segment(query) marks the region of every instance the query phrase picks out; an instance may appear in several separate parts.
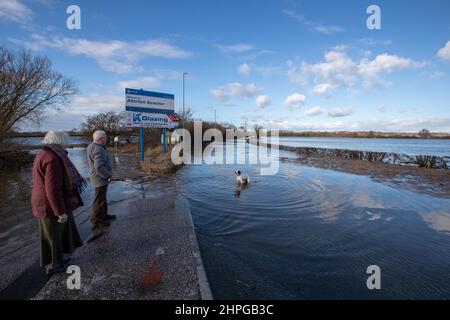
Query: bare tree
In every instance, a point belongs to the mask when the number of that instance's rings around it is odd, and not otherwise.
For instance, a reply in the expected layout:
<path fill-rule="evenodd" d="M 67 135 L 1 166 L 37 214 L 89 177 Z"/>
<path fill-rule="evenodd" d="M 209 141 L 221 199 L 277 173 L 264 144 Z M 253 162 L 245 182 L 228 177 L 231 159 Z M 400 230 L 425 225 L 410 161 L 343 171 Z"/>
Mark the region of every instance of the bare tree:
<path fill-rule="evenodd" d="M 260 137 L 260 132 L 263 128 L 264 127 L 258 124 L 255 124 L 254 126 L 254 130 L 256 134 L 256 138 L 259 139 Z"/>
<path fill-rule="evenodd" d="M 0 46 L 0 140 L 5 137 L 8 131 L 12 129 L 22 122 L 26 120 L 37 122 L 45 116 L 45 111 L 50 108 L 59 109 L 66 105 L 70 101 L 70 97 L 76 92 L 76 85 L 73 79 L 65 77 L 52 69 L 51 61 L 46 57 L 33 57 L 30 52 L 23 50 L 16 53 Z"/>
<path fill-rule="evenodd" d="M 95 115 L 88 117 L 85 122 L 81 125 L 82 131 L 90 135 L 97 130 L 102 130 L 106 132 L 110 141 L 111 141 L 114 135 L 118 135 L 126 131 L 132 131 L 130 127 L 130 129 L 122 127 L 121 123 L 124 118 L 124 113 L 119 113 L 111 111 L 104 113 L 99 113 Z"/>
<path fill-rule="evenodd" d="M 177 113 L 180 120 L 180 124 L 182 125 L 189 122 L 193 120 L 193 113 L 191 109 L 190 108 L 186 108 L 184 112 L 182 111 L 181 111 L 178 113 Z"/>

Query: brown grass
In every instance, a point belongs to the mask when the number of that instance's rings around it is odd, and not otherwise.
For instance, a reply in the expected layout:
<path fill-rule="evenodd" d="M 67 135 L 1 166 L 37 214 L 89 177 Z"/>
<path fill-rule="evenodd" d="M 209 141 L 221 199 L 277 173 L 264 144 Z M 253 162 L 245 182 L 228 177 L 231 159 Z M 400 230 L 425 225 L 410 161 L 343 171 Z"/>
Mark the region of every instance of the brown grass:
<path fill-rule="evenodd" d="M 2 143 L 0 146 L 0 170 L 9 169 L 17 169 L 25 167 L 29 167 L 33 162 L 35 157 L 27 150 L 24 149 L 20 146 L 9 144 Z"/>
<path fill-rule="evenodd" d="M 155 179 L 173 174 L 181 167 L 173 164 L 170 155 L 171 150 L 169 147 L 166 154 L 162 154 L 162 145 L 154 146 L 149 146 L 145 149 L 144 160 L 142 163 L 140 160 L 140 153 L 139 144 L 125 144 L 117 148 L 113 147 L 109 148 L 110 152 L 120 155 L 122 164 L 126 164 L 122 171 L 123 176 L 130 178 L 130 172 L 139 173 L 150 179 Z M 136 169 L 130 171 L 131 167 Z"/>
<path fill-rule="evenodd" d="M 162 154 L 162 146 L 156 146 L 158 147 L 147 148 L 145 152 L 145 161 L 141 162 L 138 169 L 145 174 L 145 176 L 149 178 L 154 179 L 164 176 L 170 175 L 176 172 L 181 166 L 174 164 L 171 159 L 170 152 L 169 148 L 166 154 Z"/>

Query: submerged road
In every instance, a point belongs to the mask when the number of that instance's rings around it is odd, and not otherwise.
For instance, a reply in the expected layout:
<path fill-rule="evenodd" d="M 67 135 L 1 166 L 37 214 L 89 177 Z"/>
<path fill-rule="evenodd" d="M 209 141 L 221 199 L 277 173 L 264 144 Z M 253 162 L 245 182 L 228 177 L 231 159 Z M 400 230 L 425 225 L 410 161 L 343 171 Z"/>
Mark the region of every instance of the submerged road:
<path fill-rule="evenodd" d="M 188 203 L 184 198 L 158 195 L 156 197 L 142 198 L 134 197 L 110 204 L 111 212 L 117 214 L 118 218 L 103 236 L 77 250 L 72 257 L 70 264 L 79 266 L 81 270 L 81 290 L 68 290 L 66 283 L 69 274 L 62 273 L 49 278 L 40 266 L 39 261 L 35 261 L 0 293 L 0 299 L 7 300 L 40 299 L 156 299 L 165 300 L 180 299 L 184 300 L 195 299 L 212 299 L 208 281 L 204 270 Z M 82 239 L 86 239 L 89 233 L 88 217 L 89 209 L 85 209 L 76 215 Z"/>

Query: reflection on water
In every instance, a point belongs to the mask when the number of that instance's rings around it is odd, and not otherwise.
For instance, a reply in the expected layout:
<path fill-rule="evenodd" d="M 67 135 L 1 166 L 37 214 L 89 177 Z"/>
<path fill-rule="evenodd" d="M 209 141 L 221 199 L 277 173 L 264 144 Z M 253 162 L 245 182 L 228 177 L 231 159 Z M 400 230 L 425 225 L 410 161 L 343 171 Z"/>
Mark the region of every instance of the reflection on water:
<path fill-rule="evenodd" d="M 430 212 L 422 215 L 424 220 L 434 229 L 438 231 L 446 232 L 450 235 L 450 213 L 448 212 Z"/>
<path fill-rule="evenodd" d="M 307 167 L 291 161 L 282 161 L 278 175 L 261 177 L 257 166 L 234 165 L 220 166 L 189 166 L 182 169 L 183 192 L 189 200 L 205 265 L 215 297 L 220 299 L 249 298 L 255 299 L 276 298 L 295 299 L 302 298 L 450 298 L 450 232 L 450 200 L 434 198 L 429 196 L 393 189 L 372 181 L 366 177 Z M 382 273 L 382 291 L 369 291 L 366 286 L 367 267 L 374 264 L 379 265 Z M 252 177 L 252 182 L 246 189 L 236 190 L 234 172 L 238 168 Z"/>
<path fill-rule="evenodd" d="M 36 238 L 38 234 L 38 228 L 35 219 L 32 215 L 30 202 L 31 192 L 31 167 L 20 171 L 3 172 L 0 176 L 0 259 L 29 245 L 36 245 Z M 175 192 L 173 178 L 151 182 L 141 179 L 133 181 L 125 179 L 111 183 L 108 189 L 109 206 L 112 213 L 116 213 L 123 218 L 128 212 L 129 200 L 156 197 L 165 192 Z M 89 184 L 82 196 L 85 205 L 75 211 L 74 215 L 82 233 L 84 234 L 89 231 L 90 206 L 93 200 L 94 192 L 93 187 Z M 89 178 L 89 168 L 86 159 L 86 148 L 81 148 L 68 149 L 70 157 L 83 177 Z M 113 167 L 116 172 L 124 155 L 113 156 Z M 39 152 L 35 149 L 34 153 Z"/>
<path fill-rule="evenodd" d="M 312 147 L 319 148 L 342 149 L 365 151 L 367 151 L 402 153 L 410 155 L 432 155 L 446 157 L 450 157 L 450 139 L 391 139 L 385 138 L 381 139 L 367 138 L 354 138 L 332 137 L 280 137 L 280 145 L 296 147 Z"/>
<path fill-rule="evenodd" d="M 235 189 L 234 195 L 236 198 L 240 198 L 242 190 L 244 190 L 249 187 L 248 186 L 247 184 L 237 184 L 236 187 L 236 191 Z"/>
<path fill-rule="evenodd" d="M 41 145 L 44 138 L 42 137 L 18 137 L 10 139 L 10 141 L 17 144 L 28 145 L 36 146 Z M 83 144 L 90 143 L 88 139 L 84 137 L 73 136 L 69 136 L 68 139 L 69 144 Z"/>
<path fill-rule="evenodd" d="M 279 174 L 261 177 L 258 165 L 192 165 L 183 167 L 176 176 L 152 182 L 140 179 L 112 182 L 109 191 L 110 211 L 119 215 L 119 219 L 126 218 L 133 199 L 151 198 L 176 193 L 178 189 L 187 197 L 190 203 L 203 258 L 214 294 L 216 298 L 418 298 L 450 298 L 450 200 L 390 188 L 364 177 L 304 166 L 292 161 L 293 154 L 280 152 L 281 159 Z M 37 226 L 29 204 L 31 177 L 31 169 L 0 175 L 0 258 L 28 245 L 36 245 Z M 89 217 L 93 191 L 90 186 L 83 195 L 85 206 L 74 213 L 81 231 L 89 229 Z M 374 264 L 380 266 L 382 274 L 382 291 L 369 291 L 366 287 L 367 267 Z M 70 156 L 84 177 L 89 175 L 84 148 L 69 149 Z M 237 189 L 234 172 L 238 169 L 252 177 L 251 185 Z M 125 162 L 118 154 L 115 163 L 116 169 Z"/>
<path fill-rule="evenodd" d="M 27 239 L 23 242 L 23 235 L 32 233 L 36 226 L 32 220 L 24 218 L 30 216 L 31 208 L 30 202 L 31 174 L 30 170 L 20 170 L 16 171 L 4 171 L 0 176 L 0 201 L 1 205 L 0 216 L 0 258 L 4 251 L 12 243 L 17 244 L 12 248 L 6 250 L 6 254 L 19 247 L 17 246 L 29 244 L 33 239 Z"/>

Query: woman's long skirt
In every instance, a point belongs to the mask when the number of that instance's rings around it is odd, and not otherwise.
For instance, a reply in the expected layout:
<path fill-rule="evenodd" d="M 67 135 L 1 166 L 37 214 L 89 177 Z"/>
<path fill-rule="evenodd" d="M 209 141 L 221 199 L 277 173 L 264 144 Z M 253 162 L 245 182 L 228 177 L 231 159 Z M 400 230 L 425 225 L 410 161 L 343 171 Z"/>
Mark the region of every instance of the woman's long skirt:
<path fill-rule="evenodd" d="M 74 252 L 76 248 L 81 247 L 83 243 L 80 236 L 72 213 L 67 213 L 68 219 L 66 223 L 62 224 L 58 223 L 57 218 L 48 218 L 46 217 L 38 218 L 40 235 L 40 246 L 41 266 L 46 266 L 55 267 L 62 262 L 65 254 L 70 254 Z"/>

